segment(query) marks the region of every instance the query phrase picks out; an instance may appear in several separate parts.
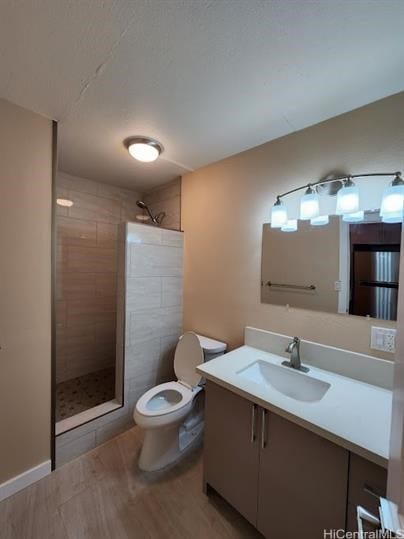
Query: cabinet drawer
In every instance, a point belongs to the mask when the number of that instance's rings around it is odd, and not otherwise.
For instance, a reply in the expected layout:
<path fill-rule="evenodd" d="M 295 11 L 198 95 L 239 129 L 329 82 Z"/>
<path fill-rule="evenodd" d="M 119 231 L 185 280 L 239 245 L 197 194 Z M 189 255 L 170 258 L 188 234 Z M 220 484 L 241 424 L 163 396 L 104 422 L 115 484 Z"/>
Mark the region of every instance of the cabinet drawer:
<path fill-rule="evenodd" d="M 387 470 L 356 455 L 351 453 L 350 458 L 349 486 L 348 497 L 348 502 L 354 506 L 360 505 L 372 513 L 378 516 L 378 509 L 379 505 L 378 496 L 386 496 Z"/>

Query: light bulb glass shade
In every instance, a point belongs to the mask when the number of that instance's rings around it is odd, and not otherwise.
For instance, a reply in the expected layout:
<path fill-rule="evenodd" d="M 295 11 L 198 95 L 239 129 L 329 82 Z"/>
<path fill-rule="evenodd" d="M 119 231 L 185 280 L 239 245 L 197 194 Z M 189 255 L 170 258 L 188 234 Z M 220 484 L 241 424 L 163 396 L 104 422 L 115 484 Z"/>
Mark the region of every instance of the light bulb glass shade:
<path fill-rule="evenodd" d="M 297 221 L 296 219 L 289 219 L 291 220 L 287 220 L 286 224 L 282 225 L 281 230 L 281 231 L 286 232 L 293 232 L 297 231 L 298 228 Z"/>
<path fill-rule="evenodd" d="M 287 212 L 286 207 L 283 203 L 279 201 L 274 204 L 271 211 L 271 228 L 281 228 L 287 221 Z"/>
<path fill-rule="evenodd" d="M 313 226 L 320 226 L 327 225 L 329 222 L 329 216 L 327 215 L 321 215 L 310 220 L 310 224 Z"/>
<path fill-rule="evenodd" d="M 156 160 L 159 156 L 160 152 L 157 146 L 143 142 L 132 142 L 128 147 L 129 152 L 132 157 L 139 161 L 146 162 L 152 162 Z"/>
<path fill-rule="evenodd" d="M 359 191 L 357 186 L 351 183 L 350 185 L 346 185 L 339 190 L 337 195 L 336 214 L 339 215 L 349 214 L 356 213 L 359 209 Z"/>
<path fill-rule="evenodd" d="M 319 198 L 317 193 L 313 189 L 309 187 L 301 199 L 300 206 L 300 219 L 304 220 L 308 220 L 317 217 L 319 214 Z"/>
<path fill-rule="evenodd" d="M 402 209 L 401 211 L 393 212 L 389 212 L 391 213 L 382 216 L 382 222 L 385 223 L 390 223 L 390 224 L 403 222 L 404 213 Z"/>
<path fill-rule="evenodd" d="M 344 222 L 353 223 L 355 223 L 363 221 L 364 217 L 364 211 L 361 210 L 356 212 L 348 214 L 344 214 L 342 218 Z"/>
<path fill-rule="evenodd" d="M 383 194 L 380 212 L 381 217 L 386 216 L 400 212 L 402 212 L 404 204 L 404 184 L 400 184 L 396 185 L 393 185 L 387 188 L 386 189 Z"/>

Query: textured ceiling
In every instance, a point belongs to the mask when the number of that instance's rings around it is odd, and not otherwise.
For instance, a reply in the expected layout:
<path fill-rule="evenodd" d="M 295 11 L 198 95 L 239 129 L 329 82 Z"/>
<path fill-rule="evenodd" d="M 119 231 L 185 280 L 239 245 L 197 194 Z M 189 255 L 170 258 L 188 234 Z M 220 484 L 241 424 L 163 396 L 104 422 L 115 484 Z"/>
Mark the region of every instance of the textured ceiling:
<path fill-rule="evenodd" d="M 84 0 L 68 2 L 64 0 L 3 0 L 0 4 L 0 96 L 60 121 L 60 168 L 73 174 L 136 188 L 146 189 L 165 182 L 180 174 L 400 91 L 404 90 L 404 34 L 402 30 L 404 4 L 403 0 L 338 0 L 285 0 L 281 1 L 259 0 Z M 148 135 L 161 141 L 166 149 L 162 158 L 152 164 L 139 164 L 129 156 L 122 143 L 127 136 Z"/>

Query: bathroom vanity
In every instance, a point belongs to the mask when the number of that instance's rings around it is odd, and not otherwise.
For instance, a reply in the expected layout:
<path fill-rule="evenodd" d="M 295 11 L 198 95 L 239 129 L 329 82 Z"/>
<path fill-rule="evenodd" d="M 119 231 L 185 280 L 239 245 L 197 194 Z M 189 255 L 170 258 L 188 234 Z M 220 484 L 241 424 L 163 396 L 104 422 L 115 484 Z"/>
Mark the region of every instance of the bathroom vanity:
<path fill-rule="evenodd" d="M 304 354 L 311 350 L 314 364 L 317 357 L 328 355 L 325 347 L 310 342 L 303 349 L 302 360 L 310 369 L 306 375 L 281 365 L 285 357 L 261 348 L 281 351 L 286 337 L 248 329 L 246 342 L 251 339 L 262 348 L 244 346 L 222 357 L 200 366 L 198 370 L 206 377 L 206 426 L 204 450 L 204 486 L 207 494 L 212 487 L 231 504 L 266 537 L 287 539 L 294 537 L 312 539 L 323 537 L 323 530 L 356 530 L 356 507 L 360 505 L 375 515 L 378 510 L 378 496 L 385 496 L 391 407 L 391 364 L 360 354 L 352 354 L 358 358 L 343 356 L 352 353 L 330 349 L 333 359 L 341 352 L 338 369 L 346 369 L 346 376 L 311 365 Z M 364 381 L 360 379 L 358 365 L 367 367 Z M 371 384 L 378 378 L 380 385 Z M 322 366 L 329 366 L 326 359 Z"/>

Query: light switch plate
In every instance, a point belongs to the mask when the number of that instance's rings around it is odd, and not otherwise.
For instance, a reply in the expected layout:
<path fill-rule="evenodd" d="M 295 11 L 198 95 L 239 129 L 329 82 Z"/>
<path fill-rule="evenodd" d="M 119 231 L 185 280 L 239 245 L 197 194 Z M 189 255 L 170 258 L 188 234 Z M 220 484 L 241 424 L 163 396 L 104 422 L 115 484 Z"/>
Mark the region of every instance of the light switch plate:
<path fill-rule="evenodd" d="M 377 350 L 391 353 L 395 353 L 395 347 L 396 329 L 390 328 L 375 327 L 371 326 L 371 341 L 370 348 Z"/>

